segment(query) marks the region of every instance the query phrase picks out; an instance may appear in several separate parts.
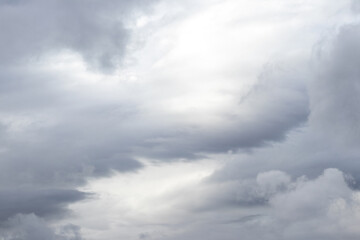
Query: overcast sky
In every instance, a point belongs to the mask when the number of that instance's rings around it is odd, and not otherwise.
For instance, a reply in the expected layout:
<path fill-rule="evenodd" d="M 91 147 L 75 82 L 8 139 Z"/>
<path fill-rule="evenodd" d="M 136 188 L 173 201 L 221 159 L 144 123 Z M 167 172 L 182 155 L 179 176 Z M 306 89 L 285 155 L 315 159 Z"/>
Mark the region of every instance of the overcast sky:
<path fill-rule="evenodd" d="M 329 240 L 354 240 L 360 237 L 360 0 L 48 0 L 0 0 L 0 240 L 191 240 L 302 240 L 306 239 Z"/>

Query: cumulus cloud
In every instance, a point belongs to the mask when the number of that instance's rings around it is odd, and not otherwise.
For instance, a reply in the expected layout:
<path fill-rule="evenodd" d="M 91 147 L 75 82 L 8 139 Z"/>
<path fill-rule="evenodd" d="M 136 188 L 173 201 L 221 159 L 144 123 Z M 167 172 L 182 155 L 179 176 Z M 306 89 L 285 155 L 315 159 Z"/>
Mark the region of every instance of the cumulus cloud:
<path fill-rule="evenodd" d="M 203 203 L 211 206 L 208 210 L 213 211 L 215 215 L 221 212 L 226 216 L 234 220 L 225 222 L 232 226 L 218 226 L 217 230 L 232 233 L 225 237 L 231 240 L 235 235 L 245 239 L 303 239 L 307 238 L 326 239 L 356 239 L 360 236 L 355 226 L 359 223 L 358 212 L 359 203 L 358 180 L 357 161 L 360 155 L 357 147 L 359 133 L 357 98 L 359 94 L 358 81 L 360 75 L 356 66 L 358 51 L 357 40 L 359 31 L 358 24 L 355 20 L 350 24 L 346 24 L 333 31 L 324 43 L 316 47 L 316 53 L 312 61 L 313 74 L 308 75 L 309 79 L 306 91 L 309 97 L 309 120 L 299 129 L 288 133 L 288 138 L 283 142 L 257 150 L 249 154 L 243 153 L 218 157 L 230 159 L 220 171 L 216 171 L 212 177 L 210 183 L 226 188 L 217 192 L 221 197 L 213 193 L 206 195 L 208 200 Z M 222 238 L 205 225 L 200 223 L 197 227 L 173 239 L 184 239 L 194 237 L 202 238 L 204 232 L 210 233 L 210 239 L 218 239 Z M 237 215 L 242 216 L 237 218 L 230 214 L 226 215 L 223 211 L 215 210 L 225 205 L 232 206 L 233 211 L 238 211 Z M 241 204 L 244 200 L 255 203 L 251 209 L 248 205 Z M 329 167 L 334 169 L 325 169 Z"/>
<path fill-rule="evenodd" d="M 302 239 L 308 237 L 315 237 L 318 239 L 357 239 L 359 232 L 354 226 L 359 222 L 358 212 L 359 202 L 359 192 L 351 190 L 344 179 L 343 173 L 336 169 L 326 169 L 323 174 L 313 181 L 298 182 L 294 190 L 277 195 L 270 200 L 270 204 L 273 209 L 276 223 L 281 233 L 282 239 Z"/>
<path fill-rule="evenodd" d="M 181 226 L 186 231 L 179 231 L 173 230 L 170 239 L 183 239 L 194 238 L 219 239 L 223 237 L 230 239 L 238 239 L 239 235 L 243 239 L 252 239 L 259 238 L 268 240 L 273 239 L 302 239 L 306 238 L 327 239 L 355 239 L 360 235 L 356 226 L 359 224 L 359 192 L 353 190 L 347 185 L 343 173 L 337 169 L 326 169 L 323 174 L 311 180 L 304 176 L 290 180 L 290 176 L 283 172 L 273 171 L 260 173 L 254 182 L 248 181 L 248 188 L 262 196 L 266 196 L 267 201 L 266 206 L 249 208 L 249 206 L 241 205 L 233 206 L 232 211 L 216 210 L 209 212 L 206 219 L 194 218 L 190 226 L 184 221 Z M 249 191 L 239 191 L 239 187 L 231 189 L 241 195 L 249 194 Z M 237 211 L 236 208 L 242 208 L 243 211 Z M 215 197 L 208 194 L 210 198 Z M 160 237 L 157 239 L 166 239 Z"/>

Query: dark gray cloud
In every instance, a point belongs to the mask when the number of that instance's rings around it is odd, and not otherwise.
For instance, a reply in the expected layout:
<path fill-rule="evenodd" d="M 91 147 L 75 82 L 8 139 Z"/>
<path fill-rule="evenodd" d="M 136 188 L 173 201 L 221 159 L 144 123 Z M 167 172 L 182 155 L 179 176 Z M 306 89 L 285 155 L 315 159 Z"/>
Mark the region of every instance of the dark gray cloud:
<path fill-rule="evenodd" d="M 85 199 L 88 195 L 71 188 L 84 183 L 86 178 L 110 175 L 112 170 L 125 171 L 136 170 L 142 166 L 139 162 L 133 159 L 121 145 L 126 141 L 130 142 L 129 137 L 116 134 L 114 122 L 128 115 L 127 110 L 121 112 L 116 120 L 109 118 L 123 108 L 119 104 L 99 102 L 90 99 L 81 97 L 66 87 L 74 80 L 64 75 L 60 76 L 39 68 L 43 57 L 65 51 L 71 51 L 80 55 L 90 69 L 109 73 L 120 65 L 125 54 L 131 30 L 126 24 L 130 24 L 139 13 L 149 9 L 153 1 L 52 1 L 32 0 L 30 1 L 0 1 L 0 27 L 1 31 L 0 46 L 1 55 L 0 60 L 0 88 L 1 148 L 0 221 L 4 221 L 15 214 L 35 214 L 40 217 L 59 216 L 65 213 L 68 204 Z M 46 237 L 29 237 L 16 237 L 8 239 L 54 239 Z"/>
<path fill-rule="evenodd" d="M 26 187 L 28 188 L 6 189 L 8 190 L 2 189 L 0 192 L 0 221 L 2 224 L 11 217 L 17 214 L 35 214 L 41 217 L 49 217 L 61 215 L 65 214 L 66 206 L 71 203 L 88 198 L 89 194 L 75 190 L 57 189 L 38 189 L 32 188 Z"/>
<path fill-rule="evenodd" d="M 34 72 L 29 79 L 26 74 L 16 74 L 12 83 L 3 80 L 0 85 L 7 89 L 2 95 L 2 113 L 3 131 L 2 138 L 3 156 L 1 177 L 4 185 L 20 184 L 24 182 L 28 183 L 64 185 L 83 183 L 85 177 L 92 176 L 108 175 L 114 169 L 119 171 L 134 170 L 141 167 L 140 163 L 130 157 L 128 147 L 132 144 L 129 136 L 130 132 L 120 134 L 123 118 L 130 114 L 126 107 L 124 114 L 120 104 L 106 104 L 99 101 L 93 104 L 87 102 L 92 99 L 80 97 L 65 89 L 60 79 L 51 75 L 42 75 Z M 70 103 L 76 106 L 74 110 Z M 54 81 L 60 81 L 57 85 Z M 16 176 L 12 172 L 17 172 Z"/>

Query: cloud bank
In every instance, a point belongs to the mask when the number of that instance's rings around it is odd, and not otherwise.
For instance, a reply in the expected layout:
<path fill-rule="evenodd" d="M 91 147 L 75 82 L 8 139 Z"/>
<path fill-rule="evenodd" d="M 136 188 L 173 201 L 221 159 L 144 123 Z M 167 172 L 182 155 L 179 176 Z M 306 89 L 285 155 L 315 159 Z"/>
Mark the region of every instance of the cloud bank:
<path fill-rule="evenodd" d="M 358 1 L 309 1 L 292 0 L 285 3 L 277 0 L 178 1 L 62 1 L 58 0 L 0 1 L 0 184 L 0 237 L 7 240 L 62 239 L 210 239 L 358 239 L 360 173 L 358 169 L 360 134 L 359 122 L 360 34 Z"/>

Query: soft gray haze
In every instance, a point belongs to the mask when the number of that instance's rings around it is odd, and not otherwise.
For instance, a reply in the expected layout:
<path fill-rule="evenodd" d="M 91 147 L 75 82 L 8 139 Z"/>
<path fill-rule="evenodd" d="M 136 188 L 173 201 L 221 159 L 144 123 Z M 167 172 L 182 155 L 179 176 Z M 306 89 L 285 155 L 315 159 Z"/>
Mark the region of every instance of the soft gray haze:
<path fill-rule="evenodd" d="M 250 0 L 131 0 L 0 0 L 0 240 L 101 240 L 116 239 L 187 240 L 191 239 L 222 240 L 301 240 L 305 239 L 350 240 L 360 238 L 360 36 L 360 4 L 358 0 Z"/>

